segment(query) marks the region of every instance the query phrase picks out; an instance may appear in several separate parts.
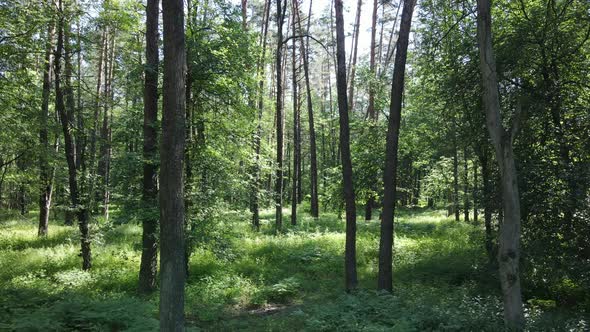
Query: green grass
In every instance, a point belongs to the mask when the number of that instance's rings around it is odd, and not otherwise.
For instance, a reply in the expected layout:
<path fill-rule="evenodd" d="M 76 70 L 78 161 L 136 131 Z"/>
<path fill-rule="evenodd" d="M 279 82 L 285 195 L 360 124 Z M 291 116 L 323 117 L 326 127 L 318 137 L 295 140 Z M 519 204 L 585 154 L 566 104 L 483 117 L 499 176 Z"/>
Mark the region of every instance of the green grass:
<path fill-rule="evenodd" d="M 190 263 L 190 274 L 186 288 L 186 314 L 188 325 L 194 330 L 217 331 L 249 330 L 254 331 L 497 331 L 502 329 L 501 304 L 498 281 L 494 269 L 488 265 L 483 246 L 483 234 L 480 227 L 451 221 L 438 211 L 420 210 L 403 210 L 396 218 L 394 293 L 390 295 L 374 291 L 376 284 L 379 222 L 358 219 L 357 252 L 359 290 L 351 294 L 343 293 L 344 222 L 328 212 L 318 220 L 300 214 L 297 226 L 292 226 L 286 210 L 283 231 L 275 236 L 273 210 L 262 213 L 262 230 L 258 233 L 251 231 L 246 212 L 227 212 L 207 227 L 207 233 L 195 247 Z M 140 227 L 136 225 L 104 226 L 93 228 L 93 269 L 89 272 L 80 271 L 80 264 L 77 229 L 51 223 L 48 238 L 37 238 L 34 220 L 11 219 L 0 223 L 0 330 L 41 331 L 86 330 L 90 331 L 157 330 L 157 294 L 142 298 L 135 293 L 140 255 Z M 582 310 L 558 308 L 541 299 L 535 299 L 526 307 L 530 330 L 587 330 L 587 318 Z"/>

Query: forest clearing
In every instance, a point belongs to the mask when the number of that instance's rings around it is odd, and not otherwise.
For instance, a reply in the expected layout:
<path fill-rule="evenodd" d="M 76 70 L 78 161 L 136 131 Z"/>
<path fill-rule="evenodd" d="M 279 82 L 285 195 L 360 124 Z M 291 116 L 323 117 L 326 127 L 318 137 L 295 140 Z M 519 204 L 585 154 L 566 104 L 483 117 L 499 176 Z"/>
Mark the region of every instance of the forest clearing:
<path fill-rule="evenodd" d="M 0 323 L 0 331 L 590 331 L 590 1 L 581 0 L 0 0 Z"/>

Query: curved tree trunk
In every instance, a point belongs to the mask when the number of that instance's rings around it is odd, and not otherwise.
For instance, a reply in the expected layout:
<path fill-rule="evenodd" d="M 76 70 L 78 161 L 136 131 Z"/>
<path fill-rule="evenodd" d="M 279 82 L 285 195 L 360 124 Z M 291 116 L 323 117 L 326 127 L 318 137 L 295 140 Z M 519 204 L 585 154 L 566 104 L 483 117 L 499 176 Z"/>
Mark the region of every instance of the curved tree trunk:
<path fill-rule="evenodd" d="M 520 202 L 518 188 L 518 182 L 513 149 L 513 140 L 520 126 L 520 108 L 518 108 L 509 130 L 504 129 L 501 113 L 495 58 L 492 43 L 491 8 L 489 0 L 477 0 L 477 7 L 478 12 L 477 23 L 481 74 L 482 78 L 483 92 L 482 97 L 486 115 L 486 125 L 496 153 L 496 158 L 500 169 L 504 218 L 500 228 L 499 250 L 498 259 L 504 306 L 504 319 L 507 329 L 522 330 L 525 322 L 523 309 L 519 271 L 520 247 Z"/>

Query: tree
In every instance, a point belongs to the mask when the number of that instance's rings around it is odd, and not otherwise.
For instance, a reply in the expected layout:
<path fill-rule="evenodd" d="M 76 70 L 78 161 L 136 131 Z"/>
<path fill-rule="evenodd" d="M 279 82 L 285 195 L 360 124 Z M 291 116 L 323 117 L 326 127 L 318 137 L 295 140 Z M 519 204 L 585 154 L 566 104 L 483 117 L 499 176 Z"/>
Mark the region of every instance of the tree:
<path fill-rule="evenodd" d="M 283 77 L 282 73 L 283 67 L 283 58 L 282 54 L 283 42 L 283 26 L 286 8 L 286 0 L 277 0 L 277 12 L 276 16 L 277 22 L 277 44 L 275 64 L 276 70 L 276 137 L 277 141 L 276 154 L 276 159 L 277 163 L 275 185 L 275 222 L 276 230 L 279 231 L 282 227 L 283 172 L 283 107 Z"/>
<path fill-rule="evenodd" d="M 354 290 L 357 286 L 356 255 L 356 216 L 355 195 L 353 185 L 353 173 L 350 149 L 350 136 L 348 110 L 346 68 L 345 44 L 343 14 L 343 5 L 342 0 L 335 0 L 336 32 L 337 52 L 337 74 L 336 72 L 340 131 L 339 136 L 341 156 L 343 184 L 343 193 L 345 202 L 346 216 L 345 264 L 345 289 L 348 291 Z"/>
<path fill-rule="evenodd" d="M 316 135 L 314 115 L 309 70 L 309 43 L 306 46 L 303 42 L 303 38 L 300 38 L 300 52 L 303 59 L 304 75 L 305 81 L 309 128 L 310 154 L 310 180 L 311 212 L 312 217 L 316 218 L 319 217 L 318 182 L 317 150 L 316 139 Z M 297 0 L 295 2 L 297 19 L 299 31 L 302 32 L 300 13 Z M 309 36 L 310 17 L 308 17 L 308 21 L 306 33 Z M 312 1 L 310 1 L 310 14 L 311 12 Z M 309 37 L 306 38 L 309 41 Z"/>
<path fill-rule="evenodd" d="M 77 176 L 75 149 L 72 131 L 72 124 L 64 100 L 64 90 L 61 86 L 61 64 L 62 52 L 65 48 L 64 44 L 69 43 L 69 34 L 65 31 L 70 29 L 69 22 L 66 18 L 66 7 L 61 0 L 57 3 L 59 8 L 58 36 L 54 62 L 56 105 L 63 131 L 64 137 L 65 151 L 68 168 L 68 173 L 70 196 L 72 206 L 77 212 L 78 221 L 80 233 L 81 249 L 81 254 L 83 261 L 82 266 L 83 270 L 87 270 L 91 268 L 91 254 L 88 221 L 88 217 L 85 208 L 80 206 L 78 181 Z"/>
<path fill-rule="evenodd" d="M 390 110 L 386 142 L 386 150 L 384 174 L 384 189 L 383 206 L 380 235 L 379 258 L 378 289 L 392 292 L 392 258 L 394 226 L 394 218 L 396 198 L 396 193 L 399 132 L 401 120 L 402 99 L 404 87 L 405 68 L 411 23 L 412 15 L 417 0 L 405 0 L 400 25 L 400 31 L 397 43 L 397 50 L 395 60 L 392 84 Z"/>
<path fill-rule="evenodd" d="M 500 229 L 498 260 L 504 305 L 504 319 L 508 328 L 520 330 L 524 328 L 524 316 L 522 302 L 519 270 L 520 248 L 520 202 L 518 190 L 518 181 L 513 148 L 513 142 L 520 126 L 521 108 L 517 108 L 509 130 L 504 129 L 500 106 L 497 74 L 492 39 L 492 31 L 491 6 L 489 0 L 477 0 L 477 26 L 479 46 L 480 63 L 483 91 L 482 99 L 486 116 L 486 125 L 495 150 L 497 163 L 500 169 L 504 219 Z"/>
<path fill-rule="evenodd" d="M 348 107 L 351 112 L 354 110 L 354 94 L 356 69 L 358 46 L 358 42 L 360 30 L 360 21 L 362 5 L 362 0 L 358 0 L 357 4 L 356 15 L 354 30 L 352 50 L 351 54 L 352 58 L 349 69 L 350 71 L 348 79 L 349 78 Z"/>
<path fill-rule="evenodd" d="M 184 331 L 184 323 L 185 244 L 184 227 L 184 220 L 185 216 L 184 203 L 183 169 L 185 136 L 185 89 L 186 59 L 184 25 L 184 5 L 182 0 L 164 0 L 162 4 L 163 16 L 164 61 L 162 135 L 160 153 L 161 166 L 160 171 L 160 192 L 159 196 L 160 212 L 160 227 L 161 255 L 160 268 L 161 272 L 160 297 L 160 330 L 165 331 Z"/>
<path fill-rule="evenodd" d="M 157 202 L 157 163 L 156 159 L 157 145 L 158 79 L 158 64 L 159 60 L 158 41 L 159 0 L 148 0 L 146 10 L 146 64 L 144 72 L 144 106 L 143 139 L 143 172 L 142 203 L 145 210 L 142 216 L 142 252 L 139 276 L 139 291 L 145 293 L 153 291 L 156 286 L 157 260 L 157 243 L 158 221 L 154 206 Z"/>
<path fill-rule="evenodd" d="M 296 41 L 297 41 L 294 37 L 292 40 L 292 84 L 293 94 L 292 98 L 293 108 L 293 170 L 292 180 L 291 209 L 291 225 L 297 225 L 298 185 L 301 181 L 299 174 L 301 160 L 300 127 L 299 129 L 300 119 L 299 99 L 298 95 L 297 62 Z M 297 11 L 297 0 L 292 2 L 292 30 L 294 35 L 296 32 L 296 22 L 298 18 Z M 305 57 L 304 53 L 300 53 L 300 56 Z"/>
<path fill-rule="evenodd" d="M 54 32 L 54 23 L 50 20 L 46 38 L 46 51 L 44 61 L 42 91 L 42 100 L 40 117 L 39 141 L 41 148 L 39 155 L 39 179 L 40 183 L 39 206 L 39 217 L 38 236 L 46 236 L 48 231 L 49 212 L 51 207 L 51 200 L 53 189 L 53 170 L 49 165 L 48 156 L 49 158 L 49 130 L 48 126 L 49 114 L 49 104 L 51 85 L 51 76 L 52 56 L 51 51 Z"/>

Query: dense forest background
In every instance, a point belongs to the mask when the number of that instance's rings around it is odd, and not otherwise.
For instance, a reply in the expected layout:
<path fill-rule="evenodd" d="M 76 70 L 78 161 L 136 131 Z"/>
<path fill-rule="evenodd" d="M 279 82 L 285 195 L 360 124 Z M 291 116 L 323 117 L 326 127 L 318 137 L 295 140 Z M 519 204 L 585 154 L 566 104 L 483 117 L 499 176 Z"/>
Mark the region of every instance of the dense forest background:
<path fill-rule="evenodd" d="M 271 0 L 162 0 L 56 0 L 22 1 L 0 0 L 0 329 L 15 330 L 176 330 L 183 327 L 208 330 L 489 330 L 510 329 L 582 331 L 589 329 L 590 289 L 590 3 L 583 0 L 452 0 L 377 0 L 369 1 Z"/>

